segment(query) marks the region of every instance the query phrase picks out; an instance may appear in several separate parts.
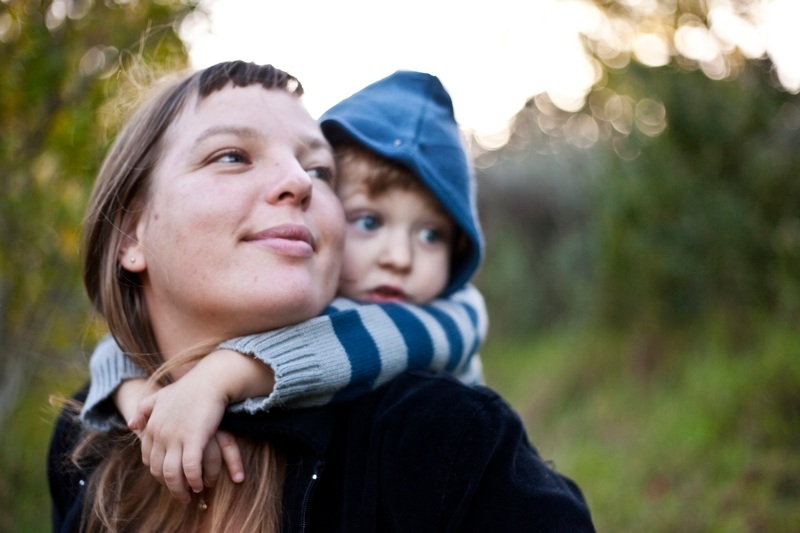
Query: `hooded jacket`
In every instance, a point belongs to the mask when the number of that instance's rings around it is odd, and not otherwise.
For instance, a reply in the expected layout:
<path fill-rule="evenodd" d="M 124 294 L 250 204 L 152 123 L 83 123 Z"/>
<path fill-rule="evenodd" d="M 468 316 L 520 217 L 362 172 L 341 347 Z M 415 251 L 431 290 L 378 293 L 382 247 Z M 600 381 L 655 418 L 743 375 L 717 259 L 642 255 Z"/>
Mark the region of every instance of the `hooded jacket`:
<path fill-rule="evenodd" d="M 472 168 L 455 117 L 451 98 L 437 77 L 425 73 L 409 71 L 399 71 L 368 86 L 337 104 L 321 116 L 320 125 L 329 142 L 335 145 L 342 143 L 357 144 L 409 169 L 418 177 L 444 208 L 467 239 L 468 243 L 465 251 L 454 258 L 448 283 L 443 294 L 447 296 L 468 282 L 479 266 L 483 255 L 483 237 L 477 213 L 476 186 Z"/>
<path fill-rule="evenodd" d="M 502 399 L 488 389 L 467 387 L 447 377 L 409 372 L 358 400 L 297 411 L 280 411 L 252 416 L 226 415 L 223 425 L 235 433 L 268 439 L 287 455 L 282 532 L 487 532 L 555 532 L 576 533 L 594 531 L 587 505 L 576 485 L 547 466 L 529 443 L 520 419 Z M 51 445 L 49 479 L 53 501 L 53 532 L 77 532 L 83 496 L 81 480 L 87 473 L 65 468 L 62 458 L 74 445 L 76 421 L 61 417 Z"/>

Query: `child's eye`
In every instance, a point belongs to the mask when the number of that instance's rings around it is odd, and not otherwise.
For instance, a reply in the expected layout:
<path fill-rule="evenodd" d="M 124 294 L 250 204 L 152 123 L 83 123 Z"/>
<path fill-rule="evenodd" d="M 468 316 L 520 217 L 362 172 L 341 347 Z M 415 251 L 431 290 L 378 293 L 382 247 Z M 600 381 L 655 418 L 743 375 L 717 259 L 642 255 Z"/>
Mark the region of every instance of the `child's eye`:
<path fill-rule="evenodd" d="M 351 218 L 351 223 L 358 229 L 362 231 L 369 232 L 375 231 L 380 228 L 382 224 L 380 218 L 373 214 L 361 214 Z"/>
<path fill-rule="evenodd" d="M 423 228 L 419 233 L 419 237 L 422 242 L 429 244 L 436 244 L 444 241 L 445 237 L 444 232 L 441 231 L 435 228 L 432 228 Z"/>

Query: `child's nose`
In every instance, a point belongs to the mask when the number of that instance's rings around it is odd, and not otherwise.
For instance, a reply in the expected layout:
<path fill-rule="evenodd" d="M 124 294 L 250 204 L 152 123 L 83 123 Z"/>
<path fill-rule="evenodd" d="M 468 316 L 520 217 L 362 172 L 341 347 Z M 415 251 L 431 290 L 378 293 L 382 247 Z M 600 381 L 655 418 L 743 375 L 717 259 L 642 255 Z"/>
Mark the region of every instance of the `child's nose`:
<path fill-rule="evenodd" d="M 413 259 L 413 249 L 411 240 L 405 231 L 395 231 L 388 234 L 385 240 L 380 260 L 381 266 L 403 272 L 411 271 Z"/>

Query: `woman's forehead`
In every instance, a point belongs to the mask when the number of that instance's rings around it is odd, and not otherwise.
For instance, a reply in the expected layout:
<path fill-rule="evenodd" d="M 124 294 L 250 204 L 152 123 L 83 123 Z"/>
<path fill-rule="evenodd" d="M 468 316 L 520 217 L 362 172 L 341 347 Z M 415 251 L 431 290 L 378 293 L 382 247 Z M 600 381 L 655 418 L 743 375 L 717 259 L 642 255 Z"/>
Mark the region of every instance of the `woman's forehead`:
<path fill-rule="evenodd" d="M 204 97 L 193 95 L 188 101 L 169 128 L 167 135 L 168 140 L 176 141 L 177 137 L 196 138 L 218 128 L 237 129 L 254 132 L 267 137 L 280 136 L 305 145 L 313 149 L 331 150 L 318 124 L 309 114 L 300 98 L 282 89 L 267 89 L 258 84 L 242 87 L 236 87 L 229 85 Z"/>

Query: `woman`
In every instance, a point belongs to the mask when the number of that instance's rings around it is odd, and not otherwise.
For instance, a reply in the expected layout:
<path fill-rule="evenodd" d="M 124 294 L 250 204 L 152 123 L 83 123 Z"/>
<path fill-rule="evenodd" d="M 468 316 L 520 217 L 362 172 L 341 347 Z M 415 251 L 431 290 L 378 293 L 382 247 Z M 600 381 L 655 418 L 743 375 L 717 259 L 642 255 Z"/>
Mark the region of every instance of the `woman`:
<path fill-rule="evenodd" d="M 166 88 L 135 114 L 119 135 L 98 176 L 87 217 L 84 276 L 89 295 L 125 352 L 140 355 L 136 362 L 146 370 L 178 380 L 208 347 L 228 338 L 296 323 L 320 313 L 335 294 L 345 222 L 330 182 L 335 174 L 332 153 L 320 130 L 299 101 L 300 87 L 294 78 L 272 67 L 232 62 L 208 68 Z M 577 487 L 545 466 L 528 442 L 520 422 L 503 401 L 486 389 L 472 390 L 445 378 L 410 373 L 355 401 L 303 410 L 226 417 L 222 424 L 239 438 L 249 474 L 242 485 L 235 485 L 225 476 L 191 505 L 181 505 L 141 466 L 139 445 L 129 432 L 81 435 L 79 425 L 67 413 L 59 420 L 50 453 L 50 480 L 56 531 L 365 531 L 486 530 L 592 531 L 590 516 Z M 243 357 L 236 364 L 251 365 L 256 372 L 261 364 Z M 74 448 L 76 467 L 63 462 Z"/>

